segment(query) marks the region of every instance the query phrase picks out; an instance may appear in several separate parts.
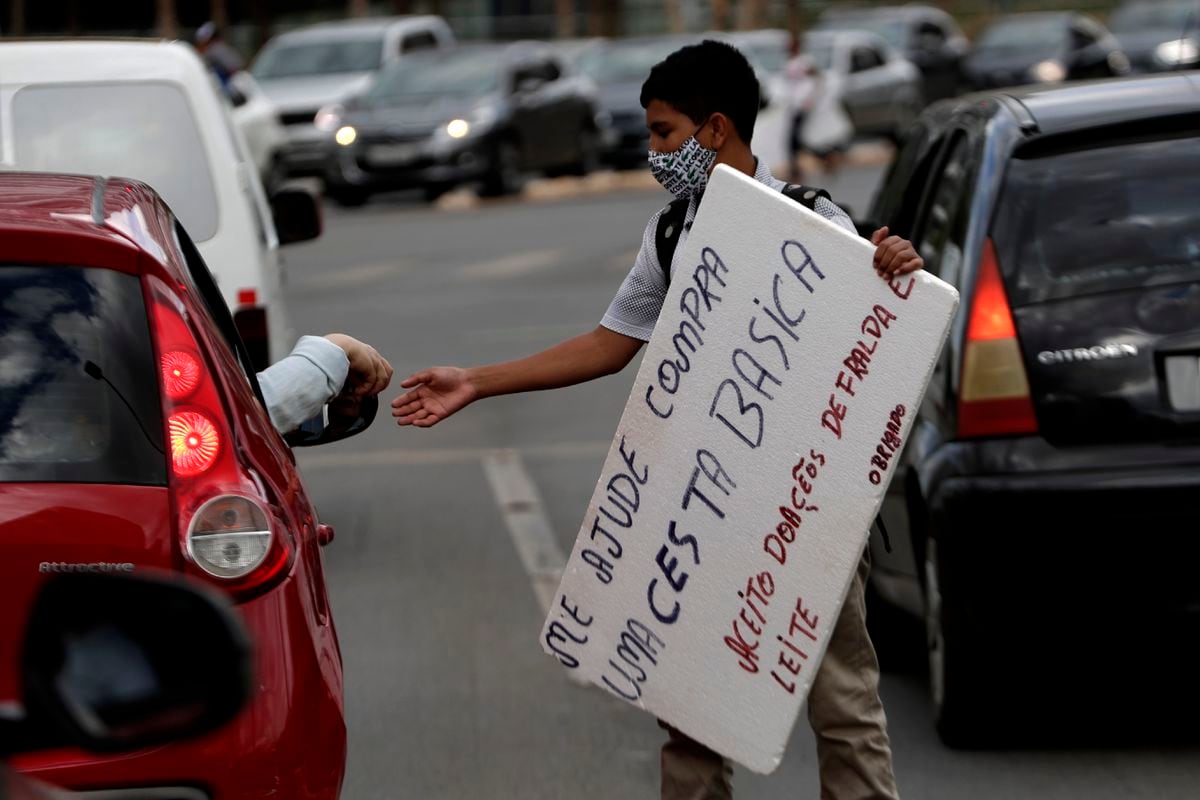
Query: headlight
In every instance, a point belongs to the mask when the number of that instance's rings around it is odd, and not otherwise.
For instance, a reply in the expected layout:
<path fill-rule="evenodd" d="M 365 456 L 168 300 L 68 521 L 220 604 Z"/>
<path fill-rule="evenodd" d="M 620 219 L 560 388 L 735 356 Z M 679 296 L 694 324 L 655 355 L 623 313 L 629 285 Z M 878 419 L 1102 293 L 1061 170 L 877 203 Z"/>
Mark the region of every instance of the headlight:
<path fill-rule="evenodd" d="M 314 124 L 316 128 L 322 131 L 331 131 L 336 129 L 341 121 L 341 117 L 344 111 L 343 107 L 338 104 L 322 107 L 316 114 L 314 118 Z"/>
<path fill-rule="evenodd" d="M 355 128 L 351 126 L 343 126 L 337 130 L 334 138 L 339 145 L 346 146 L 352 145 L 357 140 L 357 132 Z"/>
<path fill-rule="evenodd" d="M 1059 82 L 1065 79 L 1066 75 L 1066 71 L 1062 64 L 1053 60 L 1046 60 L 1035 65 L 1031 70 L 1031 75 L 1040 82 L 1051 83 Z"/>
<path fill-rule="evenodd" d="M 461 139 L 465 137 L 470 133 L 471 127 L 469 123 L 463 119 L 453 119 L 446 126 L 446 134 L 454 139 Z"/>
<path fill-rule="evenodd" d="M 1155 58 L 1163 64 L 1172 65 L 1188 64 L 1200 58 L 1200 48 L 1192 39 L 1180 39 L 1165 42 L 1157 46 L 1155 50 Z"/>

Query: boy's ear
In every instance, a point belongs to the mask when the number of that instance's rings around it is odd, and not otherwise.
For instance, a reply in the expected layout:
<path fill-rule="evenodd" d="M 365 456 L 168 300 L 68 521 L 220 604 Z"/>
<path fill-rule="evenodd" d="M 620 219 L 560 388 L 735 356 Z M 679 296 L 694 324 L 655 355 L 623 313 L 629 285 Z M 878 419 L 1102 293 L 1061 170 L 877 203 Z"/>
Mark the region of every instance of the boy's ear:
<path fill-rule="evenodd" d="M 720 112 L 715 112 L 711 118 L 710 124 L 713 134 L 713 150 L 719 150 L 732 138 L 737 138 L 738 134 L 731 121 L 726 115 Z"/>

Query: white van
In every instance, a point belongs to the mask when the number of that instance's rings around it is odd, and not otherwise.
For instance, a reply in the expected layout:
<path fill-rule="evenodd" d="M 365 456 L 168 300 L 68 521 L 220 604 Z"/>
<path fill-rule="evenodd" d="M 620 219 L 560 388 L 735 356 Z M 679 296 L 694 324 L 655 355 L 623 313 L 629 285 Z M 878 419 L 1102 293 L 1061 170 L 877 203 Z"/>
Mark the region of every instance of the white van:
<path fill-rule="evenodd" d="M 453 46 L 455 38 L 448 24 L 440 16 L 425 15 L 343 20 L 296 29 L 273 37 L 257 56 L 250 69 L 262 89 L 278 108 L 288 136 L 288 144 L 284 152 L 285 165 L 291 175 L 323 175 L 331 152 L 331 130 L 323 130 L 317 118 L 319 110 L 364 90 L 374 75 L 382 68 L 410 53 Z"/>
<path fill-rule="evenodd" d="M 133 178 L 148 183 L 160 193 L 189 232 L 213 274 L 258 365 L 286 354 L 295 339 L 282 301 L 278 244 L 317 237 L 321 223 L 314 199 L 300 192 L 282 192 L 268 200 L 241 134 L 232 123 L 228 104 L 191 46 L 176 42 L 116 40 L 108 41 L 0 41 L 0 169 L 95 174 Z"/>

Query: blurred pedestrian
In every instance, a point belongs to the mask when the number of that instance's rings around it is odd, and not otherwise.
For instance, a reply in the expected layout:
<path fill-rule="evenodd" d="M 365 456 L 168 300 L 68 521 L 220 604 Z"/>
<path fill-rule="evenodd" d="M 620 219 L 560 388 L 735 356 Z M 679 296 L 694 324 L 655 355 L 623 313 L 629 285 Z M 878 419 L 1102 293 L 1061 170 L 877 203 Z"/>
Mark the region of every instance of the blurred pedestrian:
<path fill-rule="evenodd" d="M 736 47 L 710 40 L 675 51 L 651 70 L 640 96 L 650 134 L 650 166 L 655 178 L 677 199 L 649 219 L 633 266 L 596 329 L 522 359 L 467 369 L 445 366 L 416 371 L 400 384 L 408 391 L 391 402 L 399 426 L 432 427 L 480 398 L 570 386 L 621 371 L 651 337 L 671 280 L 674 254 L 680 252 L 716 164 L 725 164 L 776 191 L 786 191 L 789 185 L 773 176 L 749 148 L 759 108 L 759 85 L 753 69 Z M 897 797 L 885 718 L 878 692 L 879 668 L 865 624 L 865 582 L 868 564 L 865 550 L 809 696 L 809 717 L 817 738 L 822 798 L 829 800 L 891 800 Z M 721 800 L 732 796 L 729 764 L 722 756 L 671 728 L 662 752 L 662 797 L 666 800 Z M 885 280 L 924 266 L 911 243 L 882 228 L 874 232 L 874 268 Z M 813 190 L 806 203 L 815 212 L 852 233 L 856 230 L 851 220 L 823 191 Z M 678 212 L 682 223 L 674 226 L 672 256 L 666 256 L 659 221 Z"/>
<path fill-rule="evenodd" d="M 813 60 L 802 51 L 801 38 L 793 33 L 790 46 L 791 57 L 784 68 L 787 85 L 786 100 L 790 117 L 789 138 L 789 182 L 797 184 L 802 183 L 802 170 L 799 159 L 806 149 L 803 136 L 804 127 L 817 98 L 820 89 L 821 77 L 820 71 Z"/>
<path fill-rule="evenodd" d="M 193 38 L 194 45 L 206 64 L 216 75 L 222 86 L 228 91 L 230 86 L 230 79 L 244 68 L 244 61 L 239 53 L 224 40 L 222 32 L 214 22 L 208 21 L 198 28 Z"/>

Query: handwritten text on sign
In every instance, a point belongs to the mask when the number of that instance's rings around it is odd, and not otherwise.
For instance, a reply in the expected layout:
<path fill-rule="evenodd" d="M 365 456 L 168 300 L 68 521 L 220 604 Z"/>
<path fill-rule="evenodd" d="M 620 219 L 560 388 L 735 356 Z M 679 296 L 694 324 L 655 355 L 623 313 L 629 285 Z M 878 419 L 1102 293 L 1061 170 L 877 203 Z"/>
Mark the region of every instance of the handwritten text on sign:
<path fill-rule="evenodd" d="M 671 287 L 542 634 L 543 647 L 563 664 L 614 695 L 651 712 L 694 738 L 761 773 L 774 770 L 823 656 L 855 568 L 957 304 L 955 290 L 923 272 L 885 283 L 870 269 L 874 246 L 739 173 L 718 166 L 688 240 L 676 256 Z"/>

